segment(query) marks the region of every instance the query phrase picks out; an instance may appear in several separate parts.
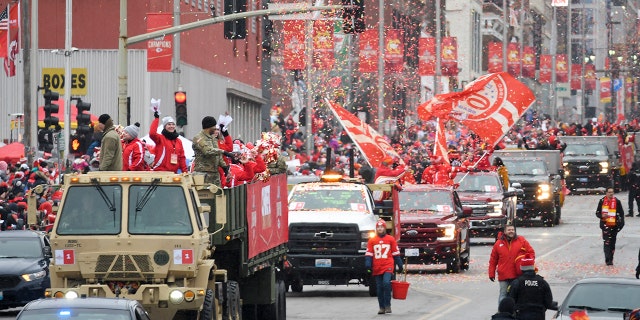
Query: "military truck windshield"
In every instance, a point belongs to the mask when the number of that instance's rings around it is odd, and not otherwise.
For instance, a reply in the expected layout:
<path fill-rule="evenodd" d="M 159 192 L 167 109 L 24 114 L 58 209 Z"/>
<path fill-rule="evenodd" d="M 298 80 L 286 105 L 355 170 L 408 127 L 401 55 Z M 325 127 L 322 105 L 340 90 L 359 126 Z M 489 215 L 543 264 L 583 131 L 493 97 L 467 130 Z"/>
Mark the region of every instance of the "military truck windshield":
<path fill-rule="evenodd" d="M 606 145 L 602 144 L 568 144 L 564 151 L 564 155 L 569 156 L 603 156 L 607 155 Z"/>
<path fill-rule="evenodd" d="M 189 235 L 193 233 L 193 229 L 185 196 L 183 189 L 179 186 L 140 185 L 130 186 L 129 193 L 128 217 L 129 222 L 127 231 L 131 234 L 158 234 Z M 141 206 L 141 199 L 147 199 L 145 204 Z"/>
<path fill-rule="evenodd" d="M 502 159 L 507 168 L 509 175 L 547 175 L 548 171 L 545 162 L 541 160 L 527 160 L 517 161 L 519 160 Z"/>
<path fill-rule="evenodd" d="M 306 190 L 296 191 L 291 197 L 289 201 L 289 211 L 325 210 L 342 211 L 367 211 L 367 206 L 364 194 L 359 190 L 343 190 L 335 189 L 333 190 Z"/>
<path fill-rule="evenodd" d="M 401 211 L 417 211 L 424 210 L 430 212 L 450 212 L 454 211 L 451 194 L 449 191 L 442 190 L 434 191 L 412 192 L 399 192 L 400 208 Z"/>
<path fill-rule="evenodd" d="M 58 215 L 59 221 L 57 226 L 56 233 L 62 235 L 107 235 L 119 234 L 121 229 L 121 213 L 122 191 L 121 187 L 117 185 L 98 185 L 94 186 L 70 186 L 66 193 L 64 204 Z"/>
<path fill-rule="evenodd" d="M 500 182 L 496 176 L 485 175 L 463 174 L 459 173 L 455 178 L 455 182 L 459 184 L 458 191 L 469 192 L 499 192 L 501 189 Z"/>

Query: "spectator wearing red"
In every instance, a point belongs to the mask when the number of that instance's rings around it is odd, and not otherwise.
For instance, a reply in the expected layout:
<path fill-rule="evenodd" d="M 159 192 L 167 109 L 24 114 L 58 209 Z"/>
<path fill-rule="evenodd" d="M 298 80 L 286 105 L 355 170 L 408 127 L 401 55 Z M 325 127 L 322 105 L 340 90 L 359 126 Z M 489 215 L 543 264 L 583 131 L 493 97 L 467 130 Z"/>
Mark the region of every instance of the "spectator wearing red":
<path fill-rule="evenodd" d="M 186 159 L 182 142 L 179 138 L 179 134 L 176 131 L 176 127 L 175 120 L 169 116 L 163 118 L 162 123 L 163 129 L 161 133 L 157 133 L 158 126 L 160 122 L 158 111 L 153 114 L 155 118 L 152 122 L 150 129 L 149 135 L 156 145 L 154 151 L 155 159 L 151 169 L 154 171 L 168 171 L 176 173 L 180 172 L 187 172 Z"/>

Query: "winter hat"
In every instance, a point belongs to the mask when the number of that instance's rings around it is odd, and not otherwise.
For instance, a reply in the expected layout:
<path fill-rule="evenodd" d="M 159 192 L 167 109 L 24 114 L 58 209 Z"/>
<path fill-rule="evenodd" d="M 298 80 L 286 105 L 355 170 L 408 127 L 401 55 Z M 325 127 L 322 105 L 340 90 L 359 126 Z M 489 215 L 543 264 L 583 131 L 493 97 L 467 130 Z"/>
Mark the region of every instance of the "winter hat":
<path fill-rule="evenodd" d="M 387 225 L 385 220 L 381 219 L 379 219 L 376 224 L 376 227 L 381 226 L 382 226 L 386 227 Z"/>
<path fill-rule="evenodd" d="M 202 129 L 207 129 L 216 126 L 217 123 L 214 117 L 209 116 L 205 116 L 202 120 Z"/>
<path fill-rule="evenodd" d="M 174 123 L 175 125 L 175 121 L 172 116 L 169 116 L 162 118 L 162 123 L 163 129 L 167 124 L 171 123 Z"/>
<path fill-rule="evenodd" d="M 521 260 L 520 265 L 521 270 L 534 270 L 535 260 L 534 256 L 530 254 L 526 254 Z"/>
<path fill-rule="evenodd" d="M 140 124 L 136 122 L 134 125 L 130 125 L 124 128 L 124 131 L 130 135 L 134 139 L 138 137 Z"/>
<path fill-rule="evenodd" d="M 102 114 L 101 116 L 100 114 L 99 120 L 98 118 L 99 122 L 99 123 L 103 124 L 107 124 L 105 123 L 110 119 L 111 119 L 110 115 L 106 114 Z"/>
<path fill-rule="evenodd" d="M 515 304 L 515 300 L 511 297 L 505 297 L 500 301 L 498 309 L 499 312 L 513 313 L 514 312 Z"/>

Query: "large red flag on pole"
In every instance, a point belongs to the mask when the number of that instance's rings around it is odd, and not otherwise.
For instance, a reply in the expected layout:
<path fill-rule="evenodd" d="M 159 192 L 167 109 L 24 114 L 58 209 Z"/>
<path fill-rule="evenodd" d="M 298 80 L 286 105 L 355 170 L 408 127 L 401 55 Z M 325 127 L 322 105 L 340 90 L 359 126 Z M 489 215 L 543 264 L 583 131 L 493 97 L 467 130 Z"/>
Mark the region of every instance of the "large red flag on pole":
<path fill-rule="evenodd" d="M 370 166 L 375 168 L 380 166 L 385 157 L 393 157 L 398 158 L 400 163 L 404 164 L 403 160 L 385 138 L 374 129 L 364 122 L 363 122 L 355 115 L 349 112 L 335 102 L 325 99 L 328 106 L 338 120 Z"/>
<path fill-rule="evenodd" d="M 9 4 L 8 11 L 7 30 L 6 55 L 3 63 L 5 74 L 9 77 L 13 77 L 16 73 L 16 66 L 15 64 L 20 47 L 19 39 L 20 31 L 20 3 L 13 5 Z"/>
<path fill-rule="evenodd" d="M 417 111 L 419 117 L 424 120 L 428 120 L 434 117 L 446 120 L 452 120 L 462 123 L 491 145 L 495 146 L 521 116 L 535 101 L 535 96 L 527 86 L 517 80 L 506 72 L 483 75 L 467 85 L 464 91 L 437 95 L 429 101 L 418 106 Z"/>

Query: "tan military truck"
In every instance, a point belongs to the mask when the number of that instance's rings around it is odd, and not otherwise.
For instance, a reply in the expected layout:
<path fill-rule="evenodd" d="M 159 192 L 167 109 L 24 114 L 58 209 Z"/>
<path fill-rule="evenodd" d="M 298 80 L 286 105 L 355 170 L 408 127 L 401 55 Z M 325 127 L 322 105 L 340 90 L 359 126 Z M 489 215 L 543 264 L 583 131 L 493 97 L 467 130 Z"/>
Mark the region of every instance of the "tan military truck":
<path fill-rule="evenodd" d="M 288 233 L 287 188 L 285 175 L 274 175 L 267 181 L 260 181 L 227 189 L 205 184 L 200 176 L 162 172 L 93 172 L 89 174 L 64 176 L 64 191 L 56 221 L 50 235 L 51 245 L 54 258 L 51 265 L 51 287 L 45 294 L 53 298 L 94 297 L 121 297 L 140 301 L 153 319 L 286 319 L 285 288 L 283 269 Z"/>

